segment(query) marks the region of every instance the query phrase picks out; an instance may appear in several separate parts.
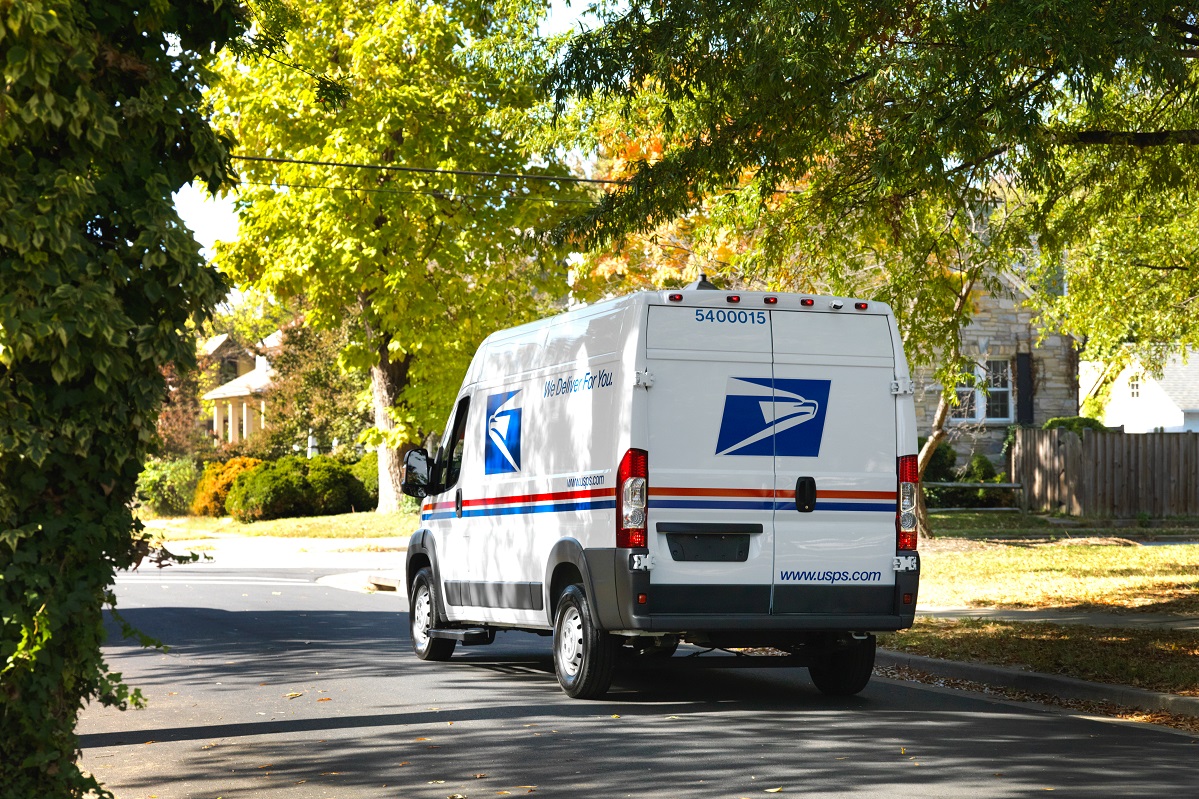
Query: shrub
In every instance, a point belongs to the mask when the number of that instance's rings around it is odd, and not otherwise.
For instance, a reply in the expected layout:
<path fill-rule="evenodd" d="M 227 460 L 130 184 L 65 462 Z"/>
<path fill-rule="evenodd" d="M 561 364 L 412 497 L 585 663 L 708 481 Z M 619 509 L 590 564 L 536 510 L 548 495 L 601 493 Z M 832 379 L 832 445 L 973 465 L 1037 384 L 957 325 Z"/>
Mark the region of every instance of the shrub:
<path fill-rule="evenodd" d="M 378 456 L 377 451 L 372 450 L 350 467 L 350 471 L 363 487 L 369 501 L 360 509 L 372 509 L 377 507 L 379 490 L 378 463 Z"/>
<path fill-rule="evenodd" d="M 366 510 L 377 504 L 377 494 L 374 503 L 362 482 L 343 464 L 330 456 L 318 456 L 308 461 L 307 478 L 311 488 L 311 496 L 314 515 L 329 515 Z"/>
<path fill-rule="evenodd" d="M 199 515 L 220 517 L 226 515 L 226 499 L 234 482 L 239 475 L 260 465 L 262 461 L 255 458 L 235 457 L 224 463 L 211 463 L 206 466 L 197 484 L 192 502 L 191 510 L 194 515 Z"/>
<path fill-rule="evenodd" d="M 157 515 L 187 515 L 200 475 L 199 465 L 189 457 L 172 460 L 150 460 L 138 480 L 137 493 L 139 499 Z"/>
<path fill-rule="evenodd" d="M 311 487 L 304 472 L 302 458 L 288 457 L 272 463 L 265 463 L 238 475 L 229 492 L 226 501 L 226 508 L 233 518 L 242 522 L 311 515 L 314 506 L 310 499 Z"/>
<path fill-rule="evenodd" d="M 1102 422 L 1092 418 L 1080 416 L 1072 417 L 1057 417 L 1047 420 L 1041 428 L 1045 430 L 1063 428 L 1075 433 L 1081 437 L 1084 430 L 1091 430 L 1102 432 L 1108 430 Z"/>

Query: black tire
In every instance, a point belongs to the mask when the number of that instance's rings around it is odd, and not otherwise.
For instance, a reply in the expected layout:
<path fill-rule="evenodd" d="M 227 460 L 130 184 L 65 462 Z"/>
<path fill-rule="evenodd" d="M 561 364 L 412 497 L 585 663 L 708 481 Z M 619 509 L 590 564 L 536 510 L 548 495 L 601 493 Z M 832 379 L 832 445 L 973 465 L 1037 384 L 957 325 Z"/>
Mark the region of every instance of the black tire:
<path fill-rule="evenodd" d="M 815 685 L 822 693 L 832 696 L 849 696 L 857 694 L 865 688 L 871 677 L 874 665 L 876 644 L 875 636 L 869 634 L 864 640 L 849 639 L 843 647 L 838 647 L 819 664 L 808 666 L 810 677 Z"/>
<path fill-rule="evenodd" d="M 586 595 L 580 585 L 570 585 L 562 592 L 556 604 L 553 643 L 555 673 L 560 685 L 567 695 L 580 699 L 594 699 L 602 697 L 607 691 L 611 683 L 616 646 L 612 638 L 598 626 Z"/>
<path fill-rule="evenodd" d="M 409 600 L 409 631 L 414 653 L 423 661 L 444 661 L 450 658 L 456 646 L 456 641 L 430 637 L 429 631 L 437 625 L 437 597 L 436 588 L 431 571 L 427 566 L 419 570 L 413 579 L 411 593 Z"/>

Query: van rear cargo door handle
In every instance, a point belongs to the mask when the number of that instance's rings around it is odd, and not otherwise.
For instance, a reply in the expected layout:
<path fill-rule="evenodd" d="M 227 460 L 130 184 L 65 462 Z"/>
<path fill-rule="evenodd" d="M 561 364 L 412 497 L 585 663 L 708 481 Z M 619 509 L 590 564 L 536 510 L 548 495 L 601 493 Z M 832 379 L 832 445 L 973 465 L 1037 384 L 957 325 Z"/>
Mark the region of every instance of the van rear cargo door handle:
<path fill-rule="evenodd" d="M 809 476 L 801 476 L 797 480 L 795 491 L 796 510 L 802 513 L 810 513 L 815 509 L 816 501 L 816 486 L 814 478 Z"/>
<path fill-rule="evenodd" d="M 457 518 L 461 518 L 463 514 L 463 501 L 461 488 L 457 488 L 455 495 L 455 510 Z"/>

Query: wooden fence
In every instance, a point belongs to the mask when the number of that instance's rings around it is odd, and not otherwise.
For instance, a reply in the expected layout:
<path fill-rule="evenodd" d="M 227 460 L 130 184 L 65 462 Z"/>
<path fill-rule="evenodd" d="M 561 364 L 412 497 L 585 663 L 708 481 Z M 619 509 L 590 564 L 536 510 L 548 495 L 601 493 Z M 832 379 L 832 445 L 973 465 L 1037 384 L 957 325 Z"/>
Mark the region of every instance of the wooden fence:
<path fill-rule="evenodd" d="M 1199 517 L 1199 433 L 1167 433 L 1137 434 L 1085 431 L 1081 437 L 1067 430 L 1017 430 L 1009 479 L 1023 485 L 1023 503 L 1026 509 L 1042 512 L 1059 512 L 1071 515 L 1132 518 L 1145 514 L 1155 518 L 1186 515 Z"/>

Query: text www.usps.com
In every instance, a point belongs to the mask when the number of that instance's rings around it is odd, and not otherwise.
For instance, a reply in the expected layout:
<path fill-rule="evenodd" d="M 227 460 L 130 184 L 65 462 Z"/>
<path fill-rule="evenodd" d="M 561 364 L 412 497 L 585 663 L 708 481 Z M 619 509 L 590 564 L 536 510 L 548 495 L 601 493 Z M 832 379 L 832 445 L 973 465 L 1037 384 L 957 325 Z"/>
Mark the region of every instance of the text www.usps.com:
<path fill-rule="evenodd" d="M 785 570 L 780 572 L 780 581 L 823 582 L 834 584 L 841 582 L 877 582 L 882 580 L 882 573 L 878 571 L 797 571 Z"/>

